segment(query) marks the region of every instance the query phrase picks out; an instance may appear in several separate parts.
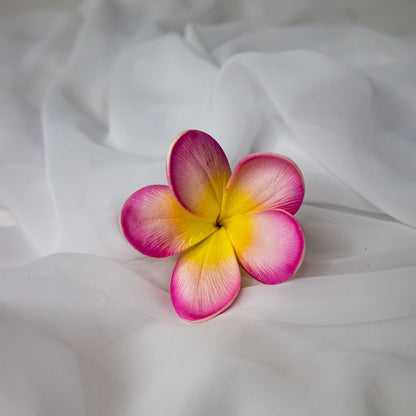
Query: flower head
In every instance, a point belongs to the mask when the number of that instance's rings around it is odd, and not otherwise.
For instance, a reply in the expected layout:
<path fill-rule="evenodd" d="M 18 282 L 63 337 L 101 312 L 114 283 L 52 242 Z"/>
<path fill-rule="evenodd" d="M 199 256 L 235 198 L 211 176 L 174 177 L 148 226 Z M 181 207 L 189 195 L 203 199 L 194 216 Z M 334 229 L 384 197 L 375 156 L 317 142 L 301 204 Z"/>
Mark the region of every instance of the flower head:
<path fill-rule="evenodd" d="M 266 284 L 279 284 L 291 278 L 302 262 L 305 244 L 302 230 L 297 220 L 292 216 L 299 210 L 304 194 L 304 184 L 300 169 L 289 159 L 280 155 L 269 153 L 253 154 L 241 159 L 232 174 L 227 158 L 219 144 L 209 134 L 196 130 L 188 130 L 178 135 L 169 148 L 167 162 L 167 177 L 169 185 L 151 185 L 137 191 L 126 200 L 121 212 L 121 225 L 123 233 L 132 246 L 142 253 L 154 257 L 164 257 L 181 253 L 173 272 L 171 283 L 171 296 L 174 307 L 180 317 L 193 322 L 208 320 L 225 310 L 235 300 L 240 288 L 241 278 L 239 265 L 254 278 Z"/>

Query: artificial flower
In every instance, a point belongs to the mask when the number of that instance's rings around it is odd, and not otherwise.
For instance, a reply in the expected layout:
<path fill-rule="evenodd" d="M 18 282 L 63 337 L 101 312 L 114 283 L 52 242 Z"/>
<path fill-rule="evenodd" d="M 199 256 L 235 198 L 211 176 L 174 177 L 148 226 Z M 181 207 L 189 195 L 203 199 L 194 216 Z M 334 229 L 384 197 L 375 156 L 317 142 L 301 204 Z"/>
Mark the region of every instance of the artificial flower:
<path fill-rule="evenodd" d="M 304 182 L 300 171 L 293 161 L 283 156 L 271 153 L 253 154 L 241 159 L 232 174 L 226 155 L 218 143 L 206 133 L 196 130 L 187 130 L 178 135 L 171 145 L 167 156 L 167 177 L 169 185 L 151 185 L 138 190 L 127 199 L 121 211 L 121 226 L 126 239 L 140 252 L 151 257 L 164 257 L 181 253 L 174 269 L 171 281 L 171 296 L 174 308 L 182 319 L 195 322 L 211 319 L 228 308 L 238 295 L 241 283 L 240 266 L 251 276 L 266 284 L 276 284 L 284 282 L 293 276 L 303 259 L 305 243 L 301 226 L 293 216 L 300 208 L 304 195 Z"/>

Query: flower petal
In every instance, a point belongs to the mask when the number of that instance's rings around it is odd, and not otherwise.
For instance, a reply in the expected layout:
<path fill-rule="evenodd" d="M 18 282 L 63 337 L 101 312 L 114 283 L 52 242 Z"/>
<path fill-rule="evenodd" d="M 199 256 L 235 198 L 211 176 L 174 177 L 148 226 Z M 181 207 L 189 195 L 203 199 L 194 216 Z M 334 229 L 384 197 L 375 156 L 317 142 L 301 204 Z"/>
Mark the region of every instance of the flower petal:
<path fill-rule="evenodd" d="M 224 226 L 234 247 L 239 263 L 252 277 L 266 284 L 274 284 L 281 283 L 292 277 L 300 265 L 303 259 L 305 244 L 303 233 L 298 221 L 291 215 L 284 211 L 278 210 L 268 210 L 231 217 L 224 222 Z"/>
<path fill-rule="evenodd" d="M 198 322 L 210 319 L 222 312 L 233 302 L 239 291 L 241 281 L 240 270 L 231 244 L 223 227 L 196 246 L 183 253 L 176 264 L 171 281 L 171 296 L 174 307 L 180 317 L 188 321 Z"/>
<path fill-rule="evenodd" d="M 167 162 L 167 177 L 174 194 L 183 207 L 193 214 L 215 222 L 219 215 L 224 190 L 231 174 L 231 170 L 225 154 L 220 146 L 212 137 L 205 133 L 197 130 L 188 130 L 178 135 L 169 150 Z"/>
<path fill-rule="evenodd" d="M 120 220 L 122 230 L 126 238 L 134 248 L 146 255 L 154 257 L 166 257 L 182 251 L 196 244 L 214 232 L 217 228 L 213 223 L 189 214 L 176 200 L 170 188 L 164 185 L 152 185 L 138 190 L 127 199 L 122 209 Z"/>
<path fill-rule="evenodd" d="M 280 155 L 269 153 L 259 153 L 250 155 L 242 159 L 237 165 L 230 179 L 225 191 L 221 216 L 222 219 L 249 212 L 271 209 L 280 209 L 293 214 L 297 212 L 303 200 L 304 194 L 304 184 L 302 175 L 299 169 L 295 163 L 286 157 Z"/>

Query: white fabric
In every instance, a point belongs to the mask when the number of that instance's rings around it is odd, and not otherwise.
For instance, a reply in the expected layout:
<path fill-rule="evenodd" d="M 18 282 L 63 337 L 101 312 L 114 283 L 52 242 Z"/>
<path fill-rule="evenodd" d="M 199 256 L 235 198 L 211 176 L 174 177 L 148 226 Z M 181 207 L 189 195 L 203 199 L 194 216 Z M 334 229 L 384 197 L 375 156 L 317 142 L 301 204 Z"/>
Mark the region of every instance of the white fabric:
<path fill-rule="evenodd" d="M 52 7 L 11 19 L 5 13 L 0 36 L 0 415 L 114 416 L 153 415 L 378 415 L 413 416 L 416 412 L 416 52 L 415 3 L 406 1 L 394 2 L 394 14 L 388 2 L 335 2 L 331 8 L 325 2 L 279 1 L 177 1 L 101 0 L 62 10 Z M 169 281 L 176 258 L 153 259 L 142 256 L 128 245 L 118 229 L 118 215 L 125 198 L 142 186 L 165 182 L 165 158 L 169 143 L 178 132 L 195 127 L 215 136 L 233 163 L 252 152 L 280 152 L 293 158 L 304 172 L 306 186 L 305 204 L 297 215 L 305 231 L 307 246 L 305 261 L 295 278 L 283 285 L 265 286 L 244 275 L 241 295 L 232 307 L 214 320 L 193 326 L 178 319 L 169 300 Z M 395 34 L 387 35 L 369 28 L 366 23 Z"/>

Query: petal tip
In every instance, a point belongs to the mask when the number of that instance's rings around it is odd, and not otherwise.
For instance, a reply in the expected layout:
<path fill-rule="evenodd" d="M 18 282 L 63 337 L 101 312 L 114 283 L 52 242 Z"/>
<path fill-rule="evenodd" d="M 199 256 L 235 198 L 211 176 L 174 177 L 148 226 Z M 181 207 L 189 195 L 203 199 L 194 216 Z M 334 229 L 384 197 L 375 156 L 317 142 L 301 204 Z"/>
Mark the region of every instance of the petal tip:
<path fill-rule="evenodd" d="M 270 281 L 263 281 L 263 283 L 271 285 L 275 285 L 286 282 L 294 277 L 298 271 L 302 264 L 304 259 L 306 246 L 304 234 L 300 224 L 296 221 L 298 228 L 297 233 L 299 241 L 298 256 L 296 256 L 288 266 L 288 272 L 284 275 L 280 274 L 273 276 Z"/>
<path fill-rule="evenodd" d="M 234 295 L 230 297 L 230 300 L 221 308 L 216 311 L 209 314 L 196 314 L 191 312 L 187 309 L 182 306 L 177 302 L 172 295 L 172 303 L 176 312 L 181 319 L 188 323 L 193 324 L 202 323 L 211 320 L 224 312 L 233 304 L 239 293 L 239 289 L 237 289 Z"/>
<path fill-rule="evenodd" d="M 167 248 L 160 248 L 156 249 L 149 244 L 146 244 L 145 240 L 141 238 L 141 232 L 140 234 L 141 224 L 140 211 L 139 209 L 141 201 L 145 198 L 147 194 L 151 194 L 156 190 L 165 190 L 167 187 L 163 185 L 151 185 L 140 189 L 128 197 L 124 203 L 120 212 L 119 221 L 121 230 L 124 236 L 131 246 L 142 254 L 150 257 L 159 258 L 170 256 L 171 254 Z"/>
<path fill-rule="evenodd" d="M 181 139 L 183 139 L 183 136 L 191 130 L 187 129 L 182 131 L 178 134 L 175 137 L 172 141 L 168 149 L 167 156 L 166 170 L 166 174 L 169 186 L 172 188 L 171 183 L 171 176 L 172 178 L 171 172 L 172 168 L 171 167 L 170 161 L 172 157 L 172 153 L 174 152 L 174 148 L 177 146 Z"/>

